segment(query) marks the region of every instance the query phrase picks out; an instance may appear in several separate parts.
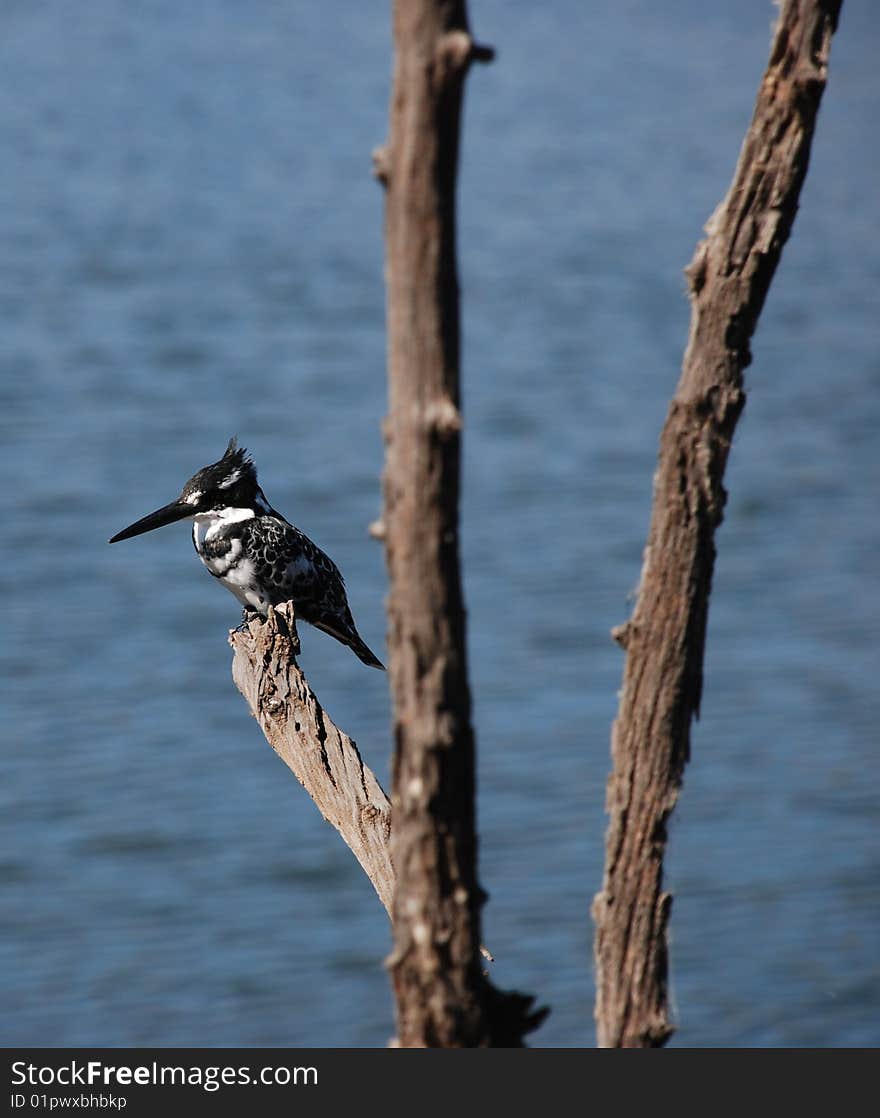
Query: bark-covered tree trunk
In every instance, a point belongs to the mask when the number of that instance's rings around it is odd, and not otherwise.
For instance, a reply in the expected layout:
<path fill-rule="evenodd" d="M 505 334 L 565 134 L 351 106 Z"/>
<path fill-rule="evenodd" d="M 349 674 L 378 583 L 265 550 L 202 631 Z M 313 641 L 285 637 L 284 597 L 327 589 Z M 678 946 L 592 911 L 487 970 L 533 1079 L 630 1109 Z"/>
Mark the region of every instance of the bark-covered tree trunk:
<path fill-rule="evenodd" d="M 603 890 L 595 899 L 598 1041 L 604 1048 L 661 1046 L 672 1032 L 667 1005 L 667 926 L 672 898 L 661 889 L 667 820 L 674 807 L 688 755 L 691 719 L 699 712 L 706 624 L 715 553 L 714 538 L 726 497 L 722 481 L 734 428 L 744 404 L 743 371 L 750 361 L 750 341 L 784 244 L 791 232 L 806 171 L 817 112 L 825 85 L 828 55 L 841 0 L 785 0 L 776 30 L 768 65 L 729 193 L 712 216 L 688 270 L 692 315 L 682 373 L 661 437 L 651 523 L 634 616 L 614 634 L 627 653 L 619 710 L 612 737 L 613 770 L 608 789 L 609 824 Z"/>
<path fill-rule="evenodd" d="M 471 61 L 491 57 L 491 52 L 475 46 L 469 34 L 464 2 L 449 0 L 396 0 L 394 7 L 395 63 L 388 146 L 376 154 L 377 175 L 386 186 L 386 257 L 389 389 L 384 527 L 389 577 L 389 651 L 394 727 L 392 856 L 397 880 L 393 917 L 395 944 L 389 965 L 396 999 L 398 1042 L 403 1047 L 457 1047 L 520 1043 L 525 1020 L 521 998 L 499 1012 L 498 996 L 482 973 L 479 954 L 482 893 L 476 877 L 475 764 L 465 640 L 465 615 L 460 574 L 458 522 L 461 418 L 459 408 L 459 299 L 456 258 L 455 196 L 463 84 Z"/>

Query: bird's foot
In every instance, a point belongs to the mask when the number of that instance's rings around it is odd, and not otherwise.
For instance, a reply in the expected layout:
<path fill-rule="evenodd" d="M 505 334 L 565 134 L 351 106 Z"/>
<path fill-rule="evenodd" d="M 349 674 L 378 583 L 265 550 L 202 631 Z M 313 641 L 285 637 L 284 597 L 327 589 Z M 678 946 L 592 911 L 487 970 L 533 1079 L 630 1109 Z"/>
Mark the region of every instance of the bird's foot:
<path fill-rule="evenodd" d="M 259 616 L 255 611 L 246 606 L 242 608 L 242 618 L 240 624 L 232 631 L 240 633 L 246 631 L 251 621 Z"/>

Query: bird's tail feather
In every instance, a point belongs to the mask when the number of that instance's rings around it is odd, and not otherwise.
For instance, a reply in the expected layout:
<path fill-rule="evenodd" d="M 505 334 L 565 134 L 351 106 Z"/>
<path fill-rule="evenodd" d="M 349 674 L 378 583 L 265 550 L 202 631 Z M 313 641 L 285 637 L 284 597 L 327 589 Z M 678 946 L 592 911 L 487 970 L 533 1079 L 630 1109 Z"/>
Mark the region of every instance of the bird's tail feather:
<path fill-rule="evenodd" d="M 364 664 L 382 670 L 386 670 L 384 665 L 360 637 L 353 625 L 348 629 L 344 629 L 336 622 L 323 619 L 315 619 L 310 622 L 315 626 L 349 647 Z"/>
<path fill-rule="evenodd" d="M 353 651 L 364 664 L 384 671 L 386 666 L 379 660 L 361 638 L 357 637 L 356 640 L 348 642 Z"/>

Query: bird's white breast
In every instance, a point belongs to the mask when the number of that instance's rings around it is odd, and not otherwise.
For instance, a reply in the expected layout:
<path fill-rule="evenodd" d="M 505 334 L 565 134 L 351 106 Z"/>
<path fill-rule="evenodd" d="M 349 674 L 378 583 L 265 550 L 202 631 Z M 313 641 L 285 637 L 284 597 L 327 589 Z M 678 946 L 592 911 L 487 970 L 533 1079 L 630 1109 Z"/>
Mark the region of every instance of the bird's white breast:
<path fill-rule="evenodd" d="M 247 606 L 260 612 L 265 612 L 267 603 L 260 591 L 259 585 L 252 562 L 245 558 L 240 560 L 232 566 L 223 574 L 219 576 L 221 582 L 238 600 L 242 605 Z"/>
<path fill-rule="evenodd" d="M 268 605 L 260 592 L 253 563 L 244 553 L 242 540 L 234 535 L 229 538 L 229 548 L 222 555 L 214 556 L 205 553 L 205 545 L 222 534 L 230 525 L 253 518 L 255 514 L 251 509 L 231 507 L 194 515 L 193 540 L 201 561 L 238 600 L 243 605 L 264 613 Z"/>
<path fill-rule="evenodd" d="M 196 547 L 201 555 L 202 545 L 205 541 L 212 539 L 226 527 L 232 524 L 254 518 L 255 514 L 253 510 L 249 508 L 229 507 L 195 514 L 193 518 L 194 523 L 193 534 Z"/>

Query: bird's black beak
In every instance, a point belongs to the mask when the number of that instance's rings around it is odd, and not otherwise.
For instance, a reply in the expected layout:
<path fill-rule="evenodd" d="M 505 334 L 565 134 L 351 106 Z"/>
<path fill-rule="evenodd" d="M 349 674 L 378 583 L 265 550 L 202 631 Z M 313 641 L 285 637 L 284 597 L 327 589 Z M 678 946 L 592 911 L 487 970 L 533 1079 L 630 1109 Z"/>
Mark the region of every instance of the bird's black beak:
<path fill-rule="evenodd" d="M 197 511 L 192 505 L 180 500 L 175 501 L 146 516 L 113 536 L 108 542 L 112 544 L 138 535 L 191 516 Z"/>

